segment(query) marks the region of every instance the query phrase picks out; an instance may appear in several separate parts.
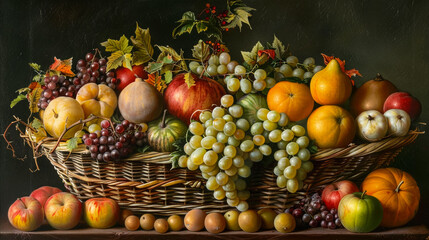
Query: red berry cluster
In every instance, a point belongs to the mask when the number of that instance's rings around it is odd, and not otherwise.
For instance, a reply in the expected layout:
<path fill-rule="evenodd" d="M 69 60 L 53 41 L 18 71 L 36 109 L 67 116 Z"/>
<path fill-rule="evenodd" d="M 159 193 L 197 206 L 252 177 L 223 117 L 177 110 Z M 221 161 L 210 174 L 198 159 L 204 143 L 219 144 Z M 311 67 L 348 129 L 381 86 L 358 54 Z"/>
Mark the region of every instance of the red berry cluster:
<path fill-rule="evenodd" d="M 204 12 L 205 13 L 209 15 L 204 18 L 207 22 L 210 18 L 211 17 L 215 17 L 219 22 L 221 26 L 225 26 L 227 25 L 226 18 L 228 14 L 228 12 L 229 11 L 225 10 L 221 12 L 216 15 L 217 11 L 215 10 L 217 9 L 216 6 L 212 5 L 209 4 L 211 3 L 206 3 L 205 8 L 202 13 Z M 229 28 L 225 28 L 222 30 L 226 31 L 229 31 Z"/>
<path fill-rule="evenodd" d="M 222 44 L 220 42 L 216 41 L 215 42 L 209 41 L 205 41 L 205 43 L 211 46 L 212 46 L 212 47 L 214 51 L 215 52 L 220 53 L 225 51 L 225 49 L 224 49 Z"/>

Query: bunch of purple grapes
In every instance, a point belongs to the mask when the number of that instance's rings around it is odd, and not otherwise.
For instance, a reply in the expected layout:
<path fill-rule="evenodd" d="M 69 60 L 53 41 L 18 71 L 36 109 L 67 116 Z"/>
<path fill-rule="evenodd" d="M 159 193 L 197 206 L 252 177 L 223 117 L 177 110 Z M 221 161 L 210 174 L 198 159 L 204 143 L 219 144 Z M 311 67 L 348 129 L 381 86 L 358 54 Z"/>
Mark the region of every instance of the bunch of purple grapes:
<path fill-rule="evenodd" d="M 76 86 L 71 79 L 69 79 L 62 75 L 54 75 L 50 76 L 46 76 L 44 79 L 44 84 L 42 87 L 43 91 L 40 98 L 38 103 L 38 107 L 42 109 L 46 109 L 48 105 L 51 101 L 57 97 L 62 96 L 71 97 L 75 97 L 76 94 L 80 87 L 80 85 Z"/>
<path fill-rule="evenodd" d="M 107 60 L 104 58 L 100 58 L 96 57 L 93 53 L 86 53 L 85 59 L 81 59 L 77 61 L 76 69 L 79 71 L 73 79 L 73 85 L 83 85 L 87 83 L 91 83 L 104 84 L 108 86 L 114 90 L 119 82 L 115 77 L 115 71 L 107 71 Z"/>
<path fill-rule="evenodd" d="M 100 125 L 102 129 L 91 133 L 83 135 L 82 140 L 89 150 L 92 158 L 100 161 L 102 160 L 107 161 L 118 160 L 127 157 L 135 151 L 136 147 L 140 147 L 144 145 L 145 134 L 142 130 L 142 126 L 132 123 L 124 119 L 121 123 L 112 125 L 112 123 L 107 120 L 103 120 Z"/>
<path fill-rule="evenodd" d="M 300 201 L 300 203 L 290 208 L 286 209 L 286 212 L 291 213 L 295 218 L 298 224 L 303 227 L 307 226 L 314 228 L 319 226 L 325 228 L 334 229 L 343 227 L 340 220 L 336 209 L 332 209 L 328 210 L 326 206 L 322 200 L 319 193 L 314 193 L 311 197 L 308 195 Z"/>

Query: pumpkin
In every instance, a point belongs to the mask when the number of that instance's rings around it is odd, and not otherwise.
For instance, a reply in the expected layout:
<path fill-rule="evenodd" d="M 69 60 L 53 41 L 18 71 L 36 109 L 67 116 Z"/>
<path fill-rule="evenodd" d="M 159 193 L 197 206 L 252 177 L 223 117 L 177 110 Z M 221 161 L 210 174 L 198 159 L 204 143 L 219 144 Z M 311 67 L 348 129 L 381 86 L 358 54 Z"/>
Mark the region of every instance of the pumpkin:
<path fill-rule="evenodd" d="M 339 63 L 333 58 L 324 69 L 316 73 L 312 78 L 310 84 L 311 95 L 316 102 L 321 105 L 339 105 L 343 103 L 350 97 L 352 90 L 352 84 L 350 79 L 342 70 Z"/>
<path fill-rule="evenodd" d="M 100 84 L 98 85 L 94 83 L 89 83 L 82 86 L 79 90 L 76 96 L 76 99 L 82 107 L 86 119 L 89 115 L 102 116 L 100 117 L 110 118 L 113 114 L 117 106 L 117 98 L 116 94 L 113 89 L 104 84 Z"/>
<path fill-rule="evenodd" d="M 159 92 L 151 85 L 143 81 L 139 77 L 134 82 L 125 87 L 121 92 L 118 99 L 118 107 L 122 116 L 127 120 L 134 123 L 138 123 L 149 122 L 154 120 L 158 118 L 162 113 L 164 106 L 163 98 L 160 92 Z"/>
<path fill-rule="evenodd" d="M 314 140 L 316 145 L 320 148 L 332 148 L 345 147 L 349 145 L 353 140 L 355 135 L 356 130 L 356 126 L 355 121 L 352 115 L 346 110 L 338 106 L 332 105 L 326 105 L 318 108 L 310 115 L 307 121 L 307 127 L 308 137 L 312 140 Z"/>
<path fill-rule="evenodd" d="M 187 125 L 183 122 L 177 118 L 173 116 L 166 116 L 167 111 L 165 110 L 162 118 L 151 122 L 148 125 L 148 142 L 151 147 L 156 151 L 161 152 L 171 152 L 175 150 L 173 143 L 180 138 L 184 137 L 186 133 L 187 129 Z"/>
<path fill-rule="evenodd" d="M 308 117 L 312 111 L 314 106 L 314 102 L 311 96 L 310 90 L 307 85 L 303 84 L 286 81 L 278 82 L 274 87 L 270 89 L 267 95 L 267 103 L 270 110 L 276 111 L 280 113 L 285 113 L 288 117 L 290 121 L 299 121 L 304 119 Z"/>
<path fill-rule="evenodd" d="M 418 209 L 420 198 L 420 192 L 416 182 L 410 174 L 399 169 L 393 168 L 383 168 L 371 172 L 365 179 L 362 184 L 362 190 L 367 191 L 368 195 L 376 197 L 382 204 L 384 213 L 382 223 L 381 221 L 381 226 L 386 227 L 396 227 L 404 225 L 414 217 Z"/>

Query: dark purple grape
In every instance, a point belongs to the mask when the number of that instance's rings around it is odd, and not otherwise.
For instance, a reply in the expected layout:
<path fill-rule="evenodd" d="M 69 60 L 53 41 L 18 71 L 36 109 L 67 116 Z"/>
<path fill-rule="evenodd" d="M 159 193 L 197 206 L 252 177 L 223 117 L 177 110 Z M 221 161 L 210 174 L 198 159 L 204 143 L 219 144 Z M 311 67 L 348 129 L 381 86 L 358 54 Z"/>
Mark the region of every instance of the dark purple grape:
<path fill-rule="evenodd" d="M 90 78 L 89 82 L 94 83 L 98 82 L 96 81 L 98 80 L 94 77 L 90 77 Z"/>
<path fill-rule="evenodd" d="M 313 216 L 314 220 L 318 221 L 316 222 L 321 222 L 322 221 L 322 217 L 320 213 L 318 213 Z"/>
<path fill-rule="evenodd" d="M 56 83 L 55 83 L 51 81 L 48 85 L 47 84 L 48 89 L 53 90 L 56 88 Z"/>
<path fill-rule="evenodd" d="M 108 144 L 110 145 L 114 145 L 115 143 L 115 138 L 112 136 L 108 136 Z"/>
<path fill-rule="evenodd" d="M 116 87 L 116 85 L 112 83 L 109 83 L 108 85 L 110 88 L 115 89 Z"/>
<path fill-rule="evenodd" d="M 75 85 L 79 85 L 81 81 L 80 80 L 79 78 L 74 78 L 73 81 L 74 86 Z"/>
<path fill-rule="evenodd" d="M 107 60 L 105 58 L 101 58 L 101 60 L 100 58 L 98 62 L 100 66 L 106 65 L 107 64 Z"/>
<path fill-rule="evenodd" d="M 315 209 L 318 210 L 320 209 L 321 205 L 320 203 L 316 201 L 317 202 L 312 202 L 311 206 Z"/>
<path fill-rule="evenodd" d="M 107 136 L 106 137 L 110 135 L 110 133 L 108 129 L 102 129 L 101 131 L 101 135 L 103 136 Z"/>
<path fill-rule="evenodd" d="M 295 209 L 294 209 L 292 213 L 292 214 L 295 218 L 299 218 L 303 215 L 303 211 L 299 208 Z"/>
<path fill-rule="evenodd" d="M 322 204 L 320 208 L 320 211 L 324 211 L 328 209 L 327 208 L 326 206 Z"/>
<path fill-rule="evenodd" d="M 322 218 L 325 219 L 326 215 L 329 214 L 329 211 L 325 211 L 327 210 L 321 212 L 321 214 Z"/>
<path fill-rule="evenodd" d="M 339 218 L 337 213 L 335 214 L 334 215 L 334 219 L 335 219 Z"/>
<path fill-rule="evenodd" d="M 71 84 L 70 83 L 69 81 L 64 81 L 62 84 L 62 86 L 67 87 Z"/>
<path fill-rule="evenodd" d="M 45 77 L 44 80 L 45 85 L 46 85 L 51 82 L 51 79 L 49 77 Z"/>
<path fill-rule="evenodd" d="M 328 228 L 328 222 L 327 222 L 324 220 L 322 220 L 320 224 L 322 226 L 320 227 L 327 228 Z"/>
<path fill-rule="evenodd" d="M 99 63 L 94 61 L 91 65 L 91 69 L 94 71 L 98 70 L 100 66 Z"/>
<path fill-rule="evenodd" d="M 104 144 L 107 144 L 108 140 L 107 142 L 107 137 L 106 136 L 102 136 L 99 138 L 100 144 L 106 145 Z"/>
<path fill-rule="evenodd" d="M 312 207 L 310 205 L 307 209 L 307 213 L 311 214 L 311 215 L 315 214 L 316 210 Z"/>
<path fill-rule="evenodd" d="M 342 227 L 342 224 L 339 218 L 338 218 L 336 219 L 335 220 L 335 225 L 339 227 Z"/>
<path fill-rule="evenodd" d="M 121 143 L 125 143 L 127 141 L 126 137 L 122 136 L 120 136 L 119 140 Z"/>
<path fill-rule="evenodd" d="M 309 223 L 310 221 L 311 219 L 312 221 L 311 215 L 307 213 L 305 213 L 304 215 L 303 213 L 302 220 L 304 223 Z"/>
<path fill-rule="evenodd" d="M 130 122 L 127 120 L 123 120 L 122 123 L 123 126 L 126 130 L 129 126 Z"/>
<path fill-rule="evenodd" d="M 95 133 L 91 133 L 90 132 L 89 137 L 93 139 L 97 138 L 97 134 Z"/>
<path fill-rule="evenodd" d="M 309 226 L 313 228 L 318 227 L 319 224 L 316 220 L 312 219 L 311 221 L 310 219 Z"/>
<path fill-rule="evenodd" d="M 123 128 L 125 127 L 120 124 L 119 124 L 115 127 L 115 131 L 120 134 L 124 132 L 125 129 Z"/>
<path fill-rule="evenodd" d="M 63 83 L 65 80 L 66 79 L 65 76 L 61 75 L 60 74 L 58 81 L 59 83 Z"/>
<path fill-rule="evenodd" d="M 91 145 L 89 148 L 90 152 L 94 153 L 98 153 L 98 147 L 94 145 Z"/>
<path fill-rule="evenodd" d="M 106 146 L 104 145 L 100 145 L 99 148 L 99 152 L 102 153 L 106 152 L 107 150 Z"/>
<path fill-rule="evenodd" d="M 103 160 L 106 161 L 110 161 L 111 160 L 111 156 L 110 152 L 105 152 L 103 155 Z"/>
<path fill-rule="evenodd" d="M 67 92 L 66 92 L 65 96 L 69 97 L 73 97 L 74 93 L 70 91 L 69 91 Z"/>
<path fill-rule="evenodd" d="M 123 147 L 123 143 L 121 142 L 116 142 L 115 145 L 116 149 L 121 149 Z"/>
<path fill-rule="evenodd" d="M 144 145 L 144 140 L 140 139 L 138 141 L 137 139 L 136 145 L 140 147 Z"/>
<path fill-rule="evenodd" d="M 110 151 L 112 151 L 116 149 L 115 146 L 116 145 L 108 145 L 109 152 Z"/>
<path fill-rule="evenodd" d="M 334 220 L 334 216 L 330 213 L 326 215 L 325 218 L 326 221 L 330 222 Z"/>
<path fill-rule="evenodd" d="M 45 91 L 44 89 L 43 96 L 48 99 L 49 98 L 52 96 L 52 91 L 50 89 L 46 89 Z"/>
<path fill-rule="evenodd" d="M 41 108 L 44 109 L 46 109 L 48 107 L 48 103 L 46 102 L 42 102 L 41 104 Z"/>
<path fill-rule="evenodd" d="M 135 132 L 134 136 L 138 139 L 139 139 L 143 138 L 143 133 L 139 131 Z"/>
<path fill-rule="evenodd" d="M 99 72 L 103 74 L 106 73 L 106 66 L 102 66 L 99 68 Z"/>
<path fill-rule="evenodd" d="M 59 96 L 59 92 L 57 90 L 53 90 L 52 92 L 52 96 L 56 98 L 57 97 Z"/>
<path fill-rule="evenodd" d="M 87 134 L 85 134 L 82 136 L 82 140 L 85 141 L 88 137 L 89 139 L 89 134 L 85 133 Z"/>
<path fill-rule="evenodd" d="M 91 74 L 92 77 L 98 78 L 99 76 L 99 72 L 97 71 L 93 71 Z"/>
<path fill-rule="evenodd" d="M 119 151 L 115 149 L 116 150 L 112 150 L 111 152 L 111 156 L 113 160 L 119 159 L 120 157 L 120 152 Z"/>
<path fill-rule="evenodd" d="M 137 141 L 137 138 L 133 137 L 130 139 L 130 141 L 131 145 L 135 145 Z"/>
<path fill-rule="evenodd" d="M 61 87 L 59 90 L 59 94 L 62 96 L 63 96 L 67 93 L 67 89 L 65 87 Z"/>
<path fill-rule="evenodd" d="M 333 221 L 329 221 L 331 222 L 328 222 L 328 228 L 331 229 L 336 229 L 336 226 L 334 222 Z"/>
<path fill-rule="evenodd" d="M 330 210 L 330 213 L 334 215 L 335 214 L 337 213 L 337 210 L 334 208 Z"/>
<path fill-rule="evenodd" d="M 98 137 L 94 139 L 93 140 L 93 145 L 97 145 L 98 147 L 99 143 L 99 138 Z"/>
<path fill-rule="evenodd" d="M 88 146 L 92 145 L 93 142 L 91 138 L 88 138 L 84 140 L 84 144 Z"/>
<path fill-rule="evenodd" d="M 111 78 L 115 77 L 115 73 L 113 71 L 109 71 L 108 73 L 107 71 L 107 75 L 106 73 L 107 77 L 111 77 Z"/>
<path fill-rule="evenodd" d="M 107 120 L 102 120 L 100 124 L 101 127 L 105 129 L 108 129 L 110 126 L 110 122 Z"/>
<path fill-rule="evenodd" d="M 79 59 L 77 63 L 77 66 L 79 67 L 83 67 L 87 64 L 86 63 L 83 59 Z"/>
<path fill-rule="evenodd" d="M 98 154 L 97 155 L 97 160 L 102 161 L 103 159 L 103 155 L 104 154 L 100 153 Z"/>
<path fill-rule="evenodd" d="M 91 153 L 91 158 L 96 159 L 97 159 L 97 157 L 98 153 Z"/>
<path fill-rule="evenodd" d="M 88 62 L 92 60 L 94 56 L 92 53 L 87 53 L 85 57 L 85 60 Z"/>

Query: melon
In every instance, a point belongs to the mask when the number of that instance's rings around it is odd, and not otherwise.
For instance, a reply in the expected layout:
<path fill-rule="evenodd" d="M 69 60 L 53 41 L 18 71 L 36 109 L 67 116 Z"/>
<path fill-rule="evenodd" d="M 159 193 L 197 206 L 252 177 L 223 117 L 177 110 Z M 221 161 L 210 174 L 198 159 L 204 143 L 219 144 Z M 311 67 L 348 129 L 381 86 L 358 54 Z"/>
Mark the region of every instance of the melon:
<path fill-rule="evenodd" d="M 242 118 L 244 118 L 249 121 L 251 125 L 256 122 L 258 121 L 257 115 L 257 111 L 262 108 L 267 108 L 268 110 L 268 107 L 266 99 L 263 95 L 259 94 L 248 94 L 239 99 L 240 100 L 236 103 L 243 107 L 243 113 Z"/>

